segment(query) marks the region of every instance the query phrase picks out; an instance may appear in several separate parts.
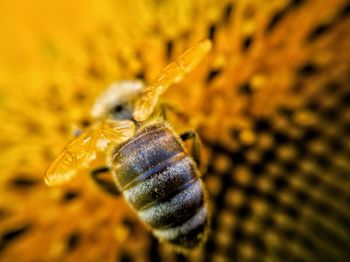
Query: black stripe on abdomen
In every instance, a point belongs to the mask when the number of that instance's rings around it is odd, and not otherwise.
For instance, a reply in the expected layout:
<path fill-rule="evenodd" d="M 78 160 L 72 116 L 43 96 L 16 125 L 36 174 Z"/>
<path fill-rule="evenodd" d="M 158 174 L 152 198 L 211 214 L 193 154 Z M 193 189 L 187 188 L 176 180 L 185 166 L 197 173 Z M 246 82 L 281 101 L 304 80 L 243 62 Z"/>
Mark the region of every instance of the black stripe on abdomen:
<path fill-rule="evenodd" d="M 171 131 L 165 127 L 151 126 L 128 141 L 124 144 L 116 148 L 112 154 L 112 162 L 113 172 L 119 189 L 124 190 L 133 185 L 138 180 L 146 179 L 147 174 L 149 175 L 156 171 L 152 171 L 152 169 L 156 168 L 165 163 L 167 166 L 167 161 L 178 154 L 184 152 L 184 151 L 180 143 Z"/>
<path fill-rule="evenodd" d="M 135 209 L 142 210 L 166 201 L 171 199 L 175 195 L 189 186 L 192 180 L 197 179 L 196 170 L 188 156 L 183 153 L 179 153 L 173 157 L 163 162 L 149 170 L 144 174 L 139 176 L 133 186 L 130 187 L 123 191 L 125 197 Z"/>
<path fill-rule="evenodd" d="M 183 190 L 168 200 L 150 206 L 145 209 L 139 210 L 138 213 L 141 219 L 154 228 L 167 228 L 179 225 L 183 223 L 190 217 L 194 215 L 203 205 L 204 197 L 202 188 L 200 183 L 198 179 L 193 179 L 195 180 L 190 181 L 188 187 L 183 187 Z"/>
<path fill-rule="evenodd" d="M 208 220 L 207 208 L 204 204 L 202 207 L 195 212 L 193 216 L 192 216 L 182 224 L 177 226 L 164 229 L 157 229 L 153 231 L 154 235 L 160 239 L 165 240 L 175 245 L 190 249 L 195 247 L 204 242 L 207 236 Z"/>

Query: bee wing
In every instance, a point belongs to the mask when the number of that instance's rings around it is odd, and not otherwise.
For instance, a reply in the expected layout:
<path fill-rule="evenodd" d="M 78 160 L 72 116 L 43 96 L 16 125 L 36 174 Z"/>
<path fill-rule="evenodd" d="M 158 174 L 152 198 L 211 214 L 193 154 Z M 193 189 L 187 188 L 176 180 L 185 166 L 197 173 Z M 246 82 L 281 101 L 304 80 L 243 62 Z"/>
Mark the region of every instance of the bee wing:
<path fill-rule="evenodd" d="M 141 96 L 136 100 L 133 115 L 136 121 L 143 121 L 148 118 L 151 113 L 152 113 L 160 95 L 167 90 L 168 87 L 173 84 L 181 81 L 187 73 L 191 72 L 203 59 L 211 49 L 211 44 L 210 40 L 203 40 L 192 47 L 179 56 L 178 58 L 163 69 L 160 73 L 150 85 L 146 86 Z"/>
<path fill-rule="evenodd" d="M 97 152 L 105 150 L 108 145 L 112 143 L 115 144 L 121 143 L 125 141 L 133 135 L 135 131 L 135 126 L 133 122 L 128 120 L 123 121 L 102 122 L 84 131 L 81 135 L 70 142 L 63 150 L 48 168 L 45 174 L 45 183 L 50 186 L 59 185 L 64 183 L 70 180 L 81 171 L 88 168 L 91 162 L 96 159 Z"/>

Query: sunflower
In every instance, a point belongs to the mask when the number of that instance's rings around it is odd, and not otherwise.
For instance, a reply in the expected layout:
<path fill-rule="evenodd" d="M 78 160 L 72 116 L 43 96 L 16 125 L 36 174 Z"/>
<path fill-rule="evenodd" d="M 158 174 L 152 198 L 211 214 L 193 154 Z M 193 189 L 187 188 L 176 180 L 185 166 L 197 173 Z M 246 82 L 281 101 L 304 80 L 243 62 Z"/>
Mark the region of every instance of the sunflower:
<path fill-rule="evenodd" d="M 343 0 L 325 1 L 317 0 L 225 1 L 149 1 L 37 1 L 14 1 L 0 3 L 0 117 L 2 124 L 0 142 L 0 261 L 158 261 L 320 261 L 345 261 L 350 255 L 350 29 L 350 2 Z M 70 138 L 75 125 L 83 127 L 89 124 L 89 111 L 96 96 L 113 82 L 128 79 L 150 80 L 167 64 L 195 42 L 205 38 L 213 40 L 213 50 L 201 65 L 180 83 L 170 88 L 163 97 L 182 109 L 202 138 L 206 172 L 204 178 L 208 191 L 212 211 L 211 232 L 205 247 L 185 255 L 177 254 L 173 249 L 153 238 L 122 198 L 114 198 L 101 191 L 85 173 L 64 187 L 50 188 L 43 183 L 43 175 L 47 167 Z"/>

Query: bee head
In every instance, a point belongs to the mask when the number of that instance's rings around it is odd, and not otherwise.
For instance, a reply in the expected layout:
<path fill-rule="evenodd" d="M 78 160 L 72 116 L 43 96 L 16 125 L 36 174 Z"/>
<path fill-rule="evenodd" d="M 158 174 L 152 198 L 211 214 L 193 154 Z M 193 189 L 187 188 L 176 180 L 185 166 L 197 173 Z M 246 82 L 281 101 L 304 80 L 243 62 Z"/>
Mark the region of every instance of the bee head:
<path fill-rule="evenodd" d="M 138 80 L 132 81 L 121 81 L 113 84 L 97 98 L 91 112 L 92 117 L 96 119 L 103 118 L 107 118 L 115 120 L 133 119 L 132 115 L 134 103 L 135 98 L 140 94 L 144 86 L 143 82 Z"/>

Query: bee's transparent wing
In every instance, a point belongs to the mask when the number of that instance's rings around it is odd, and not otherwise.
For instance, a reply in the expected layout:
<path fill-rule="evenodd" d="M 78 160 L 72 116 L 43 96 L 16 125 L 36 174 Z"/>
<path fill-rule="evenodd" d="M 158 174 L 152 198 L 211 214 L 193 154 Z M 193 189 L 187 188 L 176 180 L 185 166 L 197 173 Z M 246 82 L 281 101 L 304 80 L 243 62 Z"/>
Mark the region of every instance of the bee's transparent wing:
<path fill-rule="evenodd" d="M 126 119 L 125 121 L 101 122 L 92 127 L 85 130 L 81 135 L 70 142 L 63 150 L 53 162 L 46 171 L 44 179 L 47 185 L 52 186 L 62 184 L 70 180 L 81 171 L 88 168 L 91 162 L 96 159 L 97 152 L 105 150 L 110 143 L 117 144 L 124 142 L 134 134 L 135 130 L 135 126 L 133 122 Z"/>
<path fill-rule="evenodd" d="M 133 114 L 135 120 L 139 121 L 143 121 L 147 119 L 152 113 L 160 95 L 171 85 L 179 82 L 183 79 L 185 75 L 193 70 L 204 58 L 211 49 L 211 42 L 208 40 L 203 40 L 192 47 L 179 56 L 177 59 L 164 68 L 151 84 L 145 87 L 144 91 L 136 101 Z"/>

